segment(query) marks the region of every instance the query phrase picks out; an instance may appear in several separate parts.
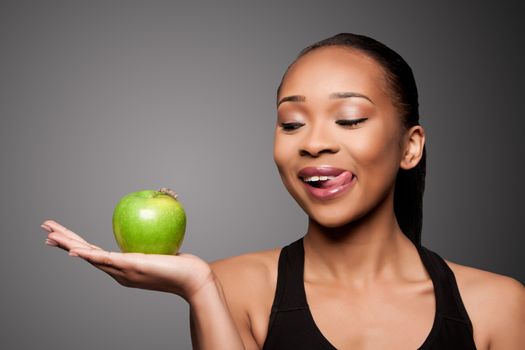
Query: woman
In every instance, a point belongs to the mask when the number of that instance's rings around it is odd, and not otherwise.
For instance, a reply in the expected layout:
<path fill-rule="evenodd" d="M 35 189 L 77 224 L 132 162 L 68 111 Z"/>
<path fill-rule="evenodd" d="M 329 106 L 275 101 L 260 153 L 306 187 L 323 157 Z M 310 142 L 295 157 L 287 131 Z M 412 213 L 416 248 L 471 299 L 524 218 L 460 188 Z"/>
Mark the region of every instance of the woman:
<path fill-rule="evenodd" d="M 446 261 L 420 243 L 425 166 L 425 133 L 419 122 L 417 90 L 411 70 L 400 56 L 382 44 L 365 36 L 343 33 L 307 47 L 287 69 L 277 93 L 277 119 L 274 143 L 274 158 L 285 187 L 309 216 L 309 224 L 305 236 L 283 248 L 251 253 L 207 263 L 193 255 L 165 256 L 106 252 L 50 219 L 41 226 L 48 231 L 48 244 L 67 250 L 71 256 L 79 256 L 110 275 L 124 286 L 163 291 L 178 294 L 189 302 L 192 343 L 197 349 L 523 349 L 525 345 L 525 290 L 522 284 L 511 278 Z"/>

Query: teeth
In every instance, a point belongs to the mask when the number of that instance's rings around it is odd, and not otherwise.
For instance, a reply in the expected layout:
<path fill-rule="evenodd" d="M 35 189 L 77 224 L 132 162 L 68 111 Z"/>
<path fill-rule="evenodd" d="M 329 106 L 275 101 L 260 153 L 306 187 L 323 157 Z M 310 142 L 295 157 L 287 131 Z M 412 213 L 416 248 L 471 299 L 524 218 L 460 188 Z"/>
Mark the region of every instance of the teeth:
<path fill-rule="evenodd" d="M 305 182 L 309 182 L 324 181 L 335 178 L 334 176 L 310 176 L 312 177 L 307 177 L 303 178 L 304 183 Z"/>

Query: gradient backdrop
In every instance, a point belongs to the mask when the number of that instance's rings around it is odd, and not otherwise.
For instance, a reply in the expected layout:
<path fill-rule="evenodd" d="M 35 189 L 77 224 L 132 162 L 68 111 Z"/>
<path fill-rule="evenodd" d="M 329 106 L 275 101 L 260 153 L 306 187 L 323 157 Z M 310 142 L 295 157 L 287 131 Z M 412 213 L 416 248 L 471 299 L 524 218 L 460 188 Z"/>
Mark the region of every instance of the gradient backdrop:
<path fill-rule="evenodd" d="M 523 2 L 500 1 L 486 5 L 469 1 L 281 1 L 184 3 L 177 1 L 1 1 L 0 6 L 0 171 L 2 233 L 0 237 L 1 305 L 1 349 L 191 349 L 187 304 L 179 297 L 165 293 L 126 288 L 86 262 L 44 245 L 45 234 L 38 225 L 50 217 L 108 250 L 118 250 L 111 231 L 111 214 L 119 198 L 130 191 L 168 186 L 178 191 L 188 214 L 187 236 L 182 249 L 210 260 L 284 245 L 305 234 L 307 218 L 283 187 L 272 157 L 276 88 L 285 69 L 303 47 L 344 30 L 372 36 L 400 53 L 413 68 L 420 92 L 421 121 L 427 132 L 428 170 L 422 243 L 448 260 L 506 275 L 525 283 L 524 232 L 524 96 Z"/>

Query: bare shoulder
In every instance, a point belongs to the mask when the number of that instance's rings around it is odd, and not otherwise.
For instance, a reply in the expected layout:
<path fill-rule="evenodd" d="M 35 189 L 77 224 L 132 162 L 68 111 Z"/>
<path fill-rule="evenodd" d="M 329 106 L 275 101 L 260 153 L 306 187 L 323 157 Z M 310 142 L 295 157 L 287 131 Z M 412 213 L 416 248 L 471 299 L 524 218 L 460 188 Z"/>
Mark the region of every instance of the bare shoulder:
<path fill-rule="evenodd" d="M 280 248 L 246 253 L 241 255 L 220 259 L 209 263 L 213 271 L 222 283 L 231 284 L 240 287 L 250 280 L 256 284 L 267 281 L 276 273 L 277 264 Z"/>
<path fill-rule="evenodd" d="M 503 275 L 465 265 L 458 264 L 447 260 L 445 260 L 448 265 L 453 271 L 457 281 L 458 287 L 468 293 L 470 297 L 479 297 L 486 301 L 497 301 L 499 306 L 503 302 L 520 301 L 520 298 L 525 297 L 525 287 L 521 282 L 509 276 Z M 505 301 L 499 299 L 502 297 L 507 297 Z"/>
<path fill-rule="evenodd" d="M 231 313 L 247 349 L 262 348 L 267 330 L 268 321 L 275 292 L 277 280 L 278 261 L 281 248 L 253 252 L 214 261 L 210 264 L 223 289 L 226 300 Z"/>
<path fill-rule="evenodd" d="M 521 282 L 509 276 L 479 269 L 445 260 L 448 265 L 454 273 L 462 299 L 473 324 L 476 340 L 488 344 L 487 348 L 494 349 L 518 349 L 517 344 L 523 345 L 525 342 L 523 330 L 525 326 L 525 287 Z"/>
<path fill-rule="evenodd" d="M 278 257 L 280 252 L 280 248 L 247 253 L 214 261 L 210 265 L 214 273 L 219 280 L 224 290 L 229 303 L 234 303 L 242 307 L 247 311 L 256 311 L 252 309 L 259 306 L 269 298 L 273 297 L 273 289 L 276 285 Z"/>

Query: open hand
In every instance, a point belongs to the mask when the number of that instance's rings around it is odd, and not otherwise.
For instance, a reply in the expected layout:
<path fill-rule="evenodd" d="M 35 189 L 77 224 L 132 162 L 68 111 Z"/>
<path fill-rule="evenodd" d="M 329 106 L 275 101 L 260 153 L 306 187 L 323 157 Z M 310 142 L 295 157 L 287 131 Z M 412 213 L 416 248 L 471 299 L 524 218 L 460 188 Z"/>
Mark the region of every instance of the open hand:
<path fill-rule="evenodd" d="M 127 287 L 137 288 L 167 292 L 176 294 L 188 300 L 206 284 L 214 282 L 212 271 L 208 263 L 194 255 L 182 253 L 175 255 L 167 255 L 131 253 L 108 252 L 97 246 L 89 243 L 77 234 L 56 222 L 52 220 L 47 220 L 40 226 L 48 232 L 46 244 L 57 247 L 69 252 L 69 256 L 78 256 L 108 274 L 120 284 Z"/>

